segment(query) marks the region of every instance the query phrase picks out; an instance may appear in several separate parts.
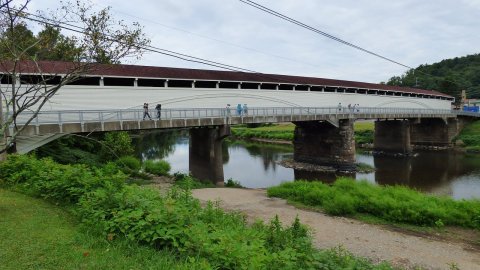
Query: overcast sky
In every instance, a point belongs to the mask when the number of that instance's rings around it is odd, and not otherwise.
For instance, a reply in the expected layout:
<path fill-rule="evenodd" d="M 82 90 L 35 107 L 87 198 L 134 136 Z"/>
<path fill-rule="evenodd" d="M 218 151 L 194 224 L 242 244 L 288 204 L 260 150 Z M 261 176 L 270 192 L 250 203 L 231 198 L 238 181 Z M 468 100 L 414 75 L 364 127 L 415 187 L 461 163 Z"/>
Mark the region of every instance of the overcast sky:
<path fill-rule="evenodd" d="M 112 6 L 112 15 L 127 22 L 137 21 L 144 26 L 145 33 L 151 38 L 153 46 L 266 73 L 284 74 L 361 81 L 377 83 L 405 72 L 405 68 L 356 50 L 255 9 L 237 0 L 94 0 L 96 7 Z M 432 63 L 448 58 L 480 52 L 480 0 L 398 0 L 392 1 L 372 0 L 255 0 L 261 4 L 342 39 L 407 65 L 415 67 L 421 64 Z M 210 69 L 214 68 L 179 60 L 158 54 L 148 53 L 141 59 L 130 64 Z M 32 0 L 29 10 L 53 8 L 57 0 Z"/>

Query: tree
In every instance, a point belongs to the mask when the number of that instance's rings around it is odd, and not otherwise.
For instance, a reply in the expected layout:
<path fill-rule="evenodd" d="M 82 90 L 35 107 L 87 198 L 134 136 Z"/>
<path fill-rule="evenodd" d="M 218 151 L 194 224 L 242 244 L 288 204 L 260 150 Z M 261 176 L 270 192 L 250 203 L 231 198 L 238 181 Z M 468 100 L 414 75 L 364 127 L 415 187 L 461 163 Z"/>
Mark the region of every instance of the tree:
<path fill-rule="evenodd" d="M 111 17 L 109 8 L 95 12 L 92 8 L 79 1 L 72 3 L 64 2 L 62 8 L 54 12 L 48 17 L 42 13 L 36 15 L 28 12 L 27 7 L 31 0 L 27 0 L 16 7 L 11 0 L 0 0 L 0 123 L 0 160 L 4 158 L 7 150 L 15 145 L 16 139 L 25 127 L 34 119 L 45 104 L 64 86 L 93 71 L 98 63 L 109 64 L 118 64 L 123 58 L 132 56 L 138 59 L 143 53 L 150 41 L 145 35 L 142 28 L 138 23 L 128 26 L 121 21 L 117 21 Z M 27 21 L 34 21 L 42 23 L 45 28 L 35 36 L 28 28 Z M 23 126 L 17 126 L 17 120 L 26 112 L 31 112 L 25 121 Z M 48 69 L 53 65 L 61 65 L 62 74 L 54 74 Z M 64 36 L 61 32 L 66 22 L 69 26 L 70 36 Z M 42 60 L 60 60 L 69 62 L 46 62 Z M 35 74 L 37 76 L 29 76 L 24 73 Z M 76 28 L 72 23 L 82 26 Z"/>

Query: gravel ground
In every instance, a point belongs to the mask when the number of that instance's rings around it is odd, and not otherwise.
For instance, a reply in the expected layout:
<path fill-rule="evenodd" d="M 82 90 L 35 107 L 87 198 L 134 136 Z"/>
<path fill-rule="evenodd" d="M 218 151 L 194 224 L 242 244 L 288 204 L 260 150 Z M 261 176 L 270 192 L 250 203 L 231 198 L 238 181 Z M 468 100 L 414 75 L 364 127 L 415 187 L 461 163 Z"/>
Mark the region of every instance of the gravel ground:
<path fill-rule="evenodd" d="M 322 249 L 342 246 L 356 255 L 369 258 L 375 262 L 384 260 L 389 261 L 394 265 L 412 269 L 419 266 L 426 269 L 458 269 L 449 267 L 454 264 L 461 270 L 480 270 L 480 252 L 469 250 L 460 243 L 450 243 L 443 241 L 428 239 L 399 232 L 390 231 L 381 227 L 342 217 L 333 217 L 317 212 L 298 209 L 287 204 L 284 199 L 268 198 L 265 190 L 253 189 L 211 188 L 209 189 L 198 189 L 193 191 L 193 195 L 202 201 L 220 201 L 223 208 L 227 210 L 237 210 L 243 212 L 251 219 L 270 220 L 276 213 L 284 224 L 290 224 L 298 214 L 302 223 L 308 225 L 314 232 L 314 243 L 317 247 Z"/>

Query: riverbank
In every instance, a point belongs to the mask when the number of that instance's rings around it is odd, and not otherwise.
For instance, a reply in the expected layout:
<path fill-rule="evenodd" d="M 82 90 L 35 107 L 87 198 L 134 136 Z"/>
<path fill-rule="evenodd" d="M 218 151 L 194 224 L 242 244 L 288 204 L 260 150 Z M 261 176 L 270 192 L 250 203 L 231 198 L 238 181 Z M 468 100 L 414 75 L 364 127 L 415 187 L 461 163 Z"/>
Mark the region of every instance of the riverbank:
<path fill-rule="evenodd" d="M 477 246 L 473 245 L 466 240 L 458 239 L 458 233 L 450 237 L 438 235 L 434 232 L 430 234 L 407 231 L 403 229 L 393 229 L 384 226 L 374 225 L 343 217 L 333 217 L 317 212 L 300 209 L 287 204 L 287 200 L 266 197 L 266 190 L 256 189 L 238 189 L 216 188 L 214 189 L 201 189 L 193 191 L 193 196 L 203 201 L 219 201 L 222 208 L 232 211 L 240 211 L 248 216 L 250 222 L 257 219 L 268 220 L 275 215 L 278 215 L 281 221 L 288 224 L 298 216 L 302 222 L 312 228 L 313 232 L 314 243 L 317 248 L 331 248 L 341 246 L 358 256 L 366 257 L 376 261 L 386 260 L 397 266 L 413 269 L 418 266 L 428 269 L 480 269 L 480 251 Z M 464 238 L 468 239 L 472 236 L 467 234 Z"/>
<path fill-rule="evenodd" d="M 250 128 L 245 126 L 237 127 L 232 127 L 232 135 L 239 138 L 261 142 L 281 144 L 292 144 L 295 125 L 291 123 L 283 123 L 279 124 L 274 124 L 263 126 Z M 476 153 L 480 153 L 480 121 L 475 121 L 475 122 L 468 124 L 454 140 L 454 147 L 428 146 L 414 146 L 414 149 L 419 150 L 430 150 L 434 151 L 452 149 L 459 152 Z M 355 141 L 358 147 L 368 149 L 373 149 L 374 129 L 374 121 L 358 121 L 354 123 L 354 131 Z"/>
<path fill-rule="evenodd" d="M 171 188 L 164 197 L 158 190 L 127 183 L 127 177 L 112 162 L 102 167 L 92 168 L 82 165 L 61 165 L 48 159 L 39 160 L 34 157 L 13 155 L 0 164 L 0 186 L 40 198 L 70 210 L 75 214 L 75 219 L 90 232 L 96 232 L 92 235 L 98 242 L 105 238 L 108 243 L 117 240 L 134 245 L 142 245 L 152 251 L 171 252 L 172 260 L 187 258 L 186 262 L 189 269 L 313 269 L 326 264 L 331 269 L 393 269 L 386 262 L 375 265 L 363 258 L 355 257 L 345 250 L 318 250 L 312 244 L 313 239 L 302 223 L 297 219 L 286 225 L 274 217 L 265 223 L 248 224 L 241 214 L 226 212 L 212 203 L 202 206 L 197 199 L 192 197 L 190 188 Z M 0 222 L 4 223 L 5 211 L 9 211 L 11 215 L 7 222 L 12 226 L 18 207 L 1 205 L 0 209 L 2 216 Z M 11 242 L 17 238 L 15 232 L 8 236 L 12 245 L 5 247 L 9 254 L 15 254 L 15 244 Z M 29 261 L 35 261 L 44 252 L 32 254 Z M 32 243 L 24 243 L 27 250 L 32 247 Z M 74 243 L 67 244 L 68 248 L 76 249 Z M 15 256 L 11 255 L 12 265 L 17 262 Z M 149 260 L 142 257 L 135 257 L 134 260 Z M 91 253 L 83 252 L 81 256 L 88 257 Z M 171 267 L 151 267 L 165 270 Z M 31 238 L 27 231 L 22 237 Z M 84 267 L 88 269 L 97 269 L 94 267 Z M 116 267 L 121 265 L 111 262 Z M 39 268 L 56 268 L 47 266 Z M 47 230 L 47 236 L 51 236 Z"/>

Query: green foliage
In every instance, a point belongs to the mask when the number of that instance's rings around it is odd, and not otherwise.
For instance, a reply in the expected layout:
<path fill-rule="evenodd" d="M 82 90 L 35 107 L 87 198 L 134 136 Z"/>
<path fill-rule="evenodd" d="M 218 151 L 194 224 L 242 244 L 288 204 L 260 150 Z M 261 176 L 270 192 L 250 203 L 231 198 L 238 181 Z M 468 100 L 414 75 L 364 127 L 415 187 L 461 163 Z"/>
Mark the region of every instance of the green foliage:
<path fill-rule="evenodd" d="M 230 178 L 225 182 L 224 186 L 226 187 L 237 188 L 243 188 L 243 187 L 240 183 L 239 181 L 236 181 L 231 178 Z"/>
<path fill-rule="evenodd" d="M 171 250 L 158 250 L 137 244 L 122 238 L 108 239 L 92 233 L 90 229 L 79 225 L 77 219 L 64 209 L 41 200 L 32 198 L 21 194 L 0 189 L 0 209 L 4 210 L 1 219 L 2 228 L 0 232 L 0 259 L 2 270 L 30 269 L 149 269 L 212 269 L 205 258 L 181 256 Z"/>
<path fill-rule="evenodd" d="M 15 44 L 18 50 L 26 50 L 24 57 L 29 57 L 34 56 L 38 60 L 47 60 L 70 61 L 76 60 L 80 51 L 75 44 L 74 39 L 66 37 L 60 33 L 60 29 L 47 25 L 35 36 L 32 31 L 27 28 L 26 24 L 22 23 L 18 23 L 11 28 L 7 28 L 0 37 L 0 55 L 3 56 L 2 59 L 10 59 L 12 56 L 12 49 L 11 44 Z"/>
<path fill-rule="evenodd" d="M 380 218 L 390 222 L 410 224 L 422 226 L 435 226 L 452 225 L 480 229 L 480 200 L 467 200 L 455 201 L 449 198 L 426 195 L 411 189 L 399 186 L 390 186 L 384 187 L 373 185 L 365 181 L 359 182 L 345 178 L 340 178 L 331 186 L 318 182 L 310 182 L 300 181 L 285 183 L 279 186 L 268 189 L 268 195 L 283 198 L 310 206 L 321 207 L 328 213 L 334 215 L 344 215 L 365 214 Z"/>
<path fill-rule="evenodd" d="M 106 163 L 123 157 L 132 155 L 134 151 L 132 141 L 128 132 L 121 131 L 119 132 L 108 132 L 103 135 L 99 134 L 87 137 L 70 135 L 65 136 L 39 148 L 35 152 L 38 157 L 50 157 L 57 162 L 64 164 L 77 164 L 79 163 L 91 166 L 100 166 Z"/>
<path fill-rule="evenodd" d="M 457 138 L 457 139 L 461 140 L 465 144 L 465 148 L 473 150 L 477 150 L 480 151 L 480 121 L 476 121 L 472 123 L 467 125 L 462 131 Z"/>
<path fill-rule="evenodd" d="M 155 161 L 151 160 L 146 160 L 143 165 L 145 172 L 157 175 L 168 175 L 169 172 L 171 168 L 170 164 L 166 161 L 162 160 Z"/>
<path fill-rule="evenodd" d="M 99 143 L 93 139 L 76 136 L 70 136 L 68 135 L 58 139 L 36 149 L 35 152 L 36 156 L 41 158 L 46 157 L 50 157 L 55 161 L 62 164 L 85 164 L 89 166 L 98 166 L 102 163 L 98 154 Z"/>
<path fill-rule="evenodd" d="M 257 128 L 236 128 L 232 129 L 232 135 L 243 138 L 261 138 L 279 140 L 286 140 L 290 141 L 293 140 L 293 133 L 292 131 L 276 130 L 257 130 Z"/>
<path fill-rule="evenodd" d="M 107 161 L 116 159 L 121 157 L 126 156 L 133 154 L 134 150 L 132 145 L 132 141 L 127 131 L 120 131 L 118 132 L 110 132 L 106 133 L 102 142 L 101 143 L 102 147 L 100 153 L 101 158 Z"/>
<path fill-rule="evenodd" d="M 460 98 L 461 90 L 467 90 L 467 94 L 469 98 L 480 98 L 480 54 L 474 54 L 461 57 L 457 57 L 450 59 L 446 59 L 434 64 L 426 65 L 421 65 L 415 69 L 411 69 L 401 76 L 395 76 L 389 79 L 387 84 L 390 85 L 413 87 L 418 83 L 418 88 L 436 90 L 454 96 L 459 102 Z"/>
<path fill-rule="evenodd" d="M 15 186 L 15 188 L 29 194 L 56 202 L 67 203 L 76 203 L 84 194 L 103 187 L 108 187 L 112 190 L 120 189 L 127 177 L 113 164 L 108 164 L 101 168 L 89 169 L 84 165 L 63 165 L 56 163 L 52 160 L 47 158 L 39 160 L 33 157 L 24 155 L 9 155 L 7 161 L 0 163 L 0 179 L 3 179 L 2 185 L 7 186 Z"/>
<path fill-rule="evenodd" d="M 141 168 L 141 161 L 135 157 L 131 156 L 123 156 L 115 161 L 115 162 L 118 166 L 122 168 L 126 168 L 132 171 L 139 171 Z"/>
<path fill-rule="evenodd" d="M 208 188 L 215 187 L 215 185 L 211 182 L 203 182 L 199 180 L 188 174 L 181 173 L 177 172 L 178 173 L 174 173 L 175 185 L 176 186 L 186 190 L 193 189 Z"/>
<path fill-rule="evenodd" d="M 364 130 L 362 131 L 355 131 L 354 135 L 355 139 L 355 143 L 359 144 L 372 143 L 373 143 L 374 135 L 374 131 L 372 130 Z"/>
<path fill-rule="evenodd" d="M 60 165 L 49 159 L 38 160 L 27 156 L 10 156 L 7 161 L 0 164 L 0 179 L 4 179 L 3 185 L 31 194 L 72 205 L 75 211 L 89 231 L 97 231 L 107 238 L 124 238 L 131 243 L 148 245 L 161 250 L 173 250 L 175 255 L 191 258 L 188 262 L 201 268 L 226 269 L 337 269 L 341 267 L 349 269 L 392 269 L 387 265 L 374 266 L 345 252 L 314 250 L 308 231 L 302 226 L 297 218 L 291 226 L 283 227 L 278 218 L 271 221 L 270 226 L 259 222 L 250 227 L 243 216 L 237 213 L 228 213 L 211 203 L 201 208 L 199 201 L 193 198 L 189 189 L 173 188 L 165 198 L 156 190 L 123 183 L 126 177 L 114 165 L 110 164 L 100 169 L 90 169 L 80 165 Z"/>

